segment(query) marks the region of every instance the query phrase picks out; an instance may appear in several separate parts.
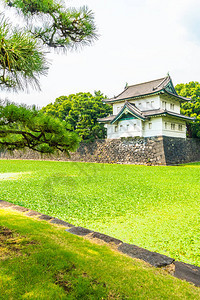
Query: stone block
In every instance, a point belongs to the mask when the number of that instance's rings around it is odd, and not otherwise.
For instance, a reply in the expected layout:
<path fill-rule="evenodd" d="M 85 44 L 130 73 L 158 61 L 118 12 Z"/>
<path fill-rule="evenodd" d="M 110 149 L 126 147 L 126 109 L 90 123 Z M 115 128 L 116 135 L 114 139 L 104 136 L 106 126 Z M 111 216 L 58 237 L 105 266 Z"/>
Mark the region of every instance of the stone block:
<path fill-rule="evenodd" d="M 77 226 L 79 227 L 73 227 L 69 229 L 66 229 L 66 231 L 75 235 L 81 236 L 85 236 L 91 233 L 93 233 L 93 231 L 82 227 Z"/>
<path fill-rule="evenodd" d="M 64 226 L 67 227 L 75 227 L 75 226 L 69 223 L 64 221 L 57 218 L 55 218 L 49 222 L 51 223 Z"/>
<path fill-rule="evenodd" d="M 11 203 L 3 200 L 0 200 L 0 207 L 11 207 L 15 205 Z"/>
<path fill-rule="evenodd" d="M 200 286 L 200 267 L 195 266 L 181 262 L 176 261 L 174 264 L 175 264 L 175 271 L 174 276 L 180 279 L 182 279 L 190 282 L 196 285 L 196 286 Z"/>
<path fill-rule="evenodd" d="M 109 236 L 98 232 L 93 232 L 91 235 L 92 238 L 96 238 L 102 240 L 107 243 L 113 243 L 117 245 L 124 243 L 120 240 Z"/>
<path fill-rule="evenodd" d="M 174 262 L 174 259 L 158 253 L 154 252 L 152 252 L 143 248 L 137 246 L 124 243 L 118 247 L 118 249 L 119 251 L 131 257 L 136 258 L 143 260 L 148 263 L 155 267 L 165 267 L 163 266 L 169 265 Z"/>
<path fill-rule="evenodd" d="M 34 216 L 43 215 L 41 213 L 31 210 L 27 212 L 26 215 L 27 216 Z"/>
<path fill-rule="evenodd" d="M 22 212 L 27 212 L 29 209 L 26 208 L 21 206 L 15 205 L 11 207 L 13 208 L 12 209 Z"/>
<path fill-rule="evenodd" d="M 38 218 L 42 220 L 44 220 L 48 221 L 54 218 L 54 217 L 43 214 L 41 214 Z"/>

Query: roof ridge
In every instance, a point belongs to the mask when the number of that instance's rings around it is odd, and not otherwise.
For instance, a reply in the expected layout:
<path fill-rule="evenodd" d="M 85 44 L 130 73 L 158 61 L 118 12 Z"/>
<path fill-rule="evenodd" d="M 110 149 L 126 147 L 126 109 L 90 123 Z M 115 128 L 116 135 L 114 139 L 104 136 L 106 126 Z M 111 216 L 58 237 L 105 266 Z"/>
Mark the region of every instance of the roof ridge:
<path fill-rule="evenodd" d="M 111 124 L 114 124 L 115 121 L 118 120 L 118 119 L 123 113 L 126 107 L 127 108 L 128 108 L 129 111 L 133 113 L 138 117 L 139 117 L 139 118 L 144 120 L 145 118 L 145 117 L 141 111 L 133 104 L 132 104 L 127 101 L 126 100 L 123 106 L 116 116 L 115 117 L 111 122 Z"/>
<path fill-rule="evenodd" d="M 165 92 L 171 95 L 175 95 L 174 96 L 184 100 L 187 101 L 191 101 L 192 99 L 193 98 L 189 98 L 181 96 L 178 94 L 173 94 L 173 93 L 169 91 L 164 88 Z"/>
<path fill-rule="evenodd" d="M 136 106 L 134 103 L 130 103 L 129 101 L 125 101 L 125 104 L 127 104 L 134 107 L 134 109 L 140 113 L 142 115 L 143 115 L 142 111 L 137 107 Z"/>
<path fill-rule="evenodd" d="M 157 88 L 162 85 L 166 80 L 167 79 L 171 80 L 170 77 L 171 76 L 169 76 L 165 77 L 156 87 L 153 87 L 153 90 L 159 89 Z"/>
<path fill-rule="evenodd" d="M 150 109 L 141 111 L 144 113 L 154 111 L 163 111 L 163 112 L 168 110 L 164 109 L 157 108 L 155 109 Z"/>
<path fill-rule="evenodd" d="M 140 83 L 135 84 L 127 87 L 120 93 L 112 98 L 105 100 L 104 101 L 108 103 L 113 103 L 118 101 L 124 102 L 124 100 L 128 100 L 138 98 L 140 98 L 153 95 L 160 93 L 161 93 L 175 97 L 180 101 L 184 101 L 191 100 L 184 97 L 179 96 L 176 91 L 173 84 L 171 77 L 168 75 L 167 76 L 157 79 Z"/>
<path fill-rule="evenodd" d="M 137 86 L 152 82 L 160 80 L 162 80 L 162 82 L 167 78 L 170 76 L 165 76 L 167 77 L 164 77 L 153 80 L 140 83 L 131 85 L 126 87 L 123 91 L 116 96 L 115 96 L 112 98 L 110 99 L 114 99 L 113 100 L 117 98 L 127 90 L 131 87 Z"/>
<path fill-rule="evenodd" d="M 127 86 L 121 93 L 116 96 L 115 95 L 113 99 L 115 99 L 119 97 L 120 95 L 124 93 L 124 90 L 125 92 L 128 88 Z"/>
<path fill-rule="evenodd" d="M 136 84 L 131 85 L 126 88 L 127 90 L 129 87 L 138 86 L 136 85 L 141 85 L 152 82 L 160 80 L 164 80 L 162 82 L 167 78 L 170 76 L 166 76 L 166 77 L 159 78 L 157 79 L 144 82 Z"/>

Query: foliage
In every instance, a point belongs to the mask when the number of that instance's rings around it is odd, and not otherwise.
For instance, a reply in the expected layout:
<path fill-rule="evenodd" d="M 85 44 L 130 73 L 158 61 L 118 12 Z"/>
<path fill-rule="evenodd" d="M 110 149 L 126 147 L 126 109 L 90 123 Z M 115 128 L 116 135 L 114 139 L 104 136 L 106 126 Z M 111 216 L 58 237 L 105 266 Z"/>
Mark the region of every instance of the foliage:
<path fill-rule="evenodd" d="M 132 259 L 113 251 L 108 247 L 104 245 L 99 245 L 66 232 L 64 228 L 60 228 L 46 222 L 37 220 L 9 210 L 5 210 L 0 209 L 0 224 L 7 228 L 6 235 L 2 236 L 0 256 L 7 254 L 8 258 L 0 260 L 0 281 L 1 299 L 69 299 L 73 300 L 112 299 L 189 299 L 199 299 L 199 288 L 166 274 L 161 270 L 149 267 L 141 261 Z M 8 248 L 14 248 L 15 252 L 10 256 L 5 251 L 4 245 Z M 13 237 L 9 240 L 9 233 Z"/>
<path fill-rule="evenodd" d="M 105 97 L 99 90 L 98 92 L 94 92 L 94 96 L 90 93 L 82 93 L 72 94 L 68 96 L 62 96 L 56 99 L 54 103 L 48 104 L 46 107 L 42 108 L 42 112 L 51 115 L 58 117 L 66 122 L 71 125 L 71 129 L 77 133 L 78 133 L 81 138 L 86 141 L 91 141 L 95 139 L 101 138 L 105 138 L 106 132 L 104 125 L 98 122 L 98 118 L 101 118 L 106 116 L 112 112 L 112 107 L 108 105 L 103 103 L 101 99 L 105 99 Z"/>
<path fill-rule="evenodd" d="M 39 87 L 38 76 L 46 74 L 47 68 L 47 64 L 44 53 L 43 53 L 36 40 L 32 38 L 29 34 L 12 29 L 11 25 L 3 18 L 0 21 L 0 87 L 3 88 L 3 87 L 15 89 L 22 89 L 27 88 L 29 82 L 33 86 Z"/>
<path fill-rule="evenodd" d="M 93 14 L 86 6 L 79 9 L 71 8 L 65 8 L 64 4 L 55 0 L 4 0 L 5 6 L 15 8 L 25 19 L 28 25 L 23 28 L 13 28 L 1 13 L 0 26 L 0 87 L 17 90 L 21 90 L 28 89 L 28 85 L 39 88 L 39 77 L 47 73 L 47 62 L 45 54 L 42 49 L 42 46 L 46 46 L 64 50 L 73 48 L 79 45 L 89 44 L 97 37 Z M 32 110 L 22 106 L 18 107 L 14 104 L 0 105 L 0 146 L 9 150 L 20 149 L 27 147 L 42 153 L 52 153 L 56 150 L 67 152 L 76 149 L 78 144 L 78 137 L 67 129 L 66 122 L 57 120 L 49 116 L 45 116 L 34 109 Z"/>
<path fill-rule="evenodd" d="M 119 239 L 171 257 L 175 259 L 200 266 L 199 256 L 200 250 L 200 234 L 199 202 L 200 163 L 175 167 L 151 167 L 144 166 L 64 162 L 1 160 L 0 164 L 1 176 L 5 173 L 17 173 L 9 174 L 12 178 L 0 180 L 1 199 L 62 219 L 77 226 L 82 226 L 115 237 Z"/>
<path fill-rule="evenodd" d="M 22 28 L 14 28 L 1 14 L 0 27 L 0 86 L 11 89 L 27 89 L 29 84 L 37 88 L 39 87 L 39 76 L 47 73 L 47 62 L 45 54 L 42 49 L 43 45 L 54 48 L 66 50 L 71 49 L 84 45 L 91 44 L 93 40 L 97 38 L 96 30 L 94 22 L 94 15 L 86 6 L 78 9 L 72 8 L 67 8 L 61 3 L 54 0 L 4 0 L 7 7 L 14 7 L 25 19 L 27 25 Z"/>
<path fill-rule="evenodd" d="M 189 98 L 193 99 L 192 100 L 191 102 L 195 103 L 195 102 L 200 100 L 200 83 L 196 81 L 197 82 L 192 81 L 190 82 L 185 84 L 181 83 L 182 84 L 177 84 L 175 88 L 176 88 L 177 93 L 181 96 Z"/>
<path fill-rule="evenodd" d="M 64 4 L 55 0 L 4 0 L 10 7 L 14 7 L 18 9 L 24 16 L 29 22 L 34 21 L 30 23 L 30 30 L 33 35 L 38 38 L 42 40 L 42 42 L 50 47 L 55 47 L 53 48 L 61 47 L 65 49 L 71 48 L 80 44 L 81 45 L 90 44 L 97 36 L 96 31 L 96 27 L 94 21 L 94 16 L 92 12 L 85 6 L 78 9 L 72 8 L 66 8 Z M 42 18 L 42 22 L 34 22 L 37 20 L 41 20 Z"/>
<path fill-rule="evenodd" d="M 192 117 L 196 117 L 196 121 L 194 122 L 189 123 L 187 127 L 189 137 L 199 137 L 200 139 L 200 83 L 198 82 L 191 81 L 191 82 L 185 84 L 181 83 L 182 84 L 177 84 L 175 88 L 176 88 L 177 93 L 181 96 L 191 98 L 191 102 L 185 102 L 181 104 L 181 113 L 188 116 Z"/>
<path fill-rule="evenodd" d="M 14 150 L 23 149 L 27 147 L 35 151 L 42 153 L 53 153 L 59 151 L 67 153 L 70 151 L 76 150 L 79 140 L 78 136 L 74 133 L 67 130 L 67 123 L 51 116 L 45 115 L 34 108 L 36 107 L 30 108 L 22 105 L 18 106 L 14 104 L 10 103 L 0 105 L 0 149 Z"/>

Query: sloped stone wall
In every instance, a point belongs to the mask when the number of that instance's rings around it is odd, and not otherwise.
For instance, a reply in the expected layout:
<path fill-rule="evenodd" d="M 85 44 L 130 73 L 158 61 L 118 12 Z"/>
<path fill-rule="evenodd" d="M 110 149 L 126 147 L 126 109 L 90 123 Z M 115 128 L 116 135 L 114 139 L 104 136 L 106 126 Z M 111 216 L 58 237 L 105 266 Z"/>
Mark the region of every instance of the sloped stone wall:
<path fill-rule="evenodd" d="M 11 155 L 7 152 L 0 152 L 0 159 L 33 159 L 71 161 L 93 162 L 102 163 L 136 164 L 151 165 L 172 165 L 189 162 L 200 161 L 200 139 L 188 139 L 164 137 L 143 138 L 137 137 L 135 138 L 105 140 L 97 140 L 91 143 L 81 143 L 79 148 L 75 153 L 71 153 L 70 159 L 62 154 L 59 156 L 51 156 L 45 155 L 41 156 L 40 154 L 30 150 L 25 151 L 14 151 Z"/>
<path fill-rule="evenodd" d="M 140 164 L 152 164 L 154 165 L 165 164 L 162 139 L 163 138 L 157 137 L 155 138 L 140 138 L 124 139 L 100 140 L 89 144 L 83 143 L 81 145 L 77 152 L 71 155 L 71 160 L 80 160 L 93 162 L 110 163 Z"/>
<path fill-rule="evenodd" d="M 11 154 L 7 152 L 0 152 L 0 158 L 11 159 L 32 159 L 55 160 L 64 160 L 89 162 L 108 163 L 135 164 L 156 165 L 165 164 L 163 145 L 162 137 L 148 138 L 141 138 L 136 138 L 126 139 L 98 140 L 91 143 L 81 143 L 79 149 L 75 153 L 71 153 L 71 157 L 69 158 L 61 154 L 59 157 L 55 156 L 51 156 L 45 155 L 42 156 L 38 153 L 30 150 L 24 151 L 15 151 Z"/>
<path fill-rule="evenodd" d="M 177 138 L 163 137 L 163 147 L 165 155 L 166 164 L 169 165 L 185 163 L 194 162 L 200 161 L 200 139 L 188 138 L 187 139 Z"/>

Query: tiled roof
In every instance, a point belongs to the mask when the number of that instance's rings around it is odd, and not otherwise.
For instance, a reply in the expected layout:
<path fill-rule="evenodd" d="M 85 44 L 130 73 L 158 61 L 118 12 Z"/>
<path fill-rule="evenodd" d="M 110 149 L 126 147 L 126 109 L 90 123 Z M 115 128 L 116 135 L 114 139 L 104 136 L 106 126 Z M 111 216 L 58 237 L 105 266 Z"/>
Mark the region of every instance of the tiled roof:
<path fill-rule="evenodd" d="M 140 109 L 135 106 L 135 104 L 131 103 L 127 101 L 126 100 L 125 105 L 131 112 L 132 112 L 139 117 L 143 119 L 144 117 L 143 113 Z"/>
<path fill-rule="evenodd" d="M 192 121 L 196 119 L 195 118 L 186 116 L 184 115 L 173 112 L 166 110 L 160 109 L 156 109 L 158 110 L 153 110 L 143 111 L 143 115 L 147 118 L 148 117 L 162 115 L 166 115 L 164 114 L 168 115 L 181 118 L 184 119 Z"/>
<path fill-rule="evenodd" d="M 108 103 L 112 103 L 118 101 L 134 98 L 143 97 L 148 95 L 157 94 L 162 92 L 166 92 L 169 94 L 178 98 L 185 101 L 190 99 L 179 96 L 175 90 L 175 89 L 171 80 L 170 76 L 166 76 L 168 77 L 165 77 L 147 82 L 142 83 L 129 86 L 128 87 L 124 89 L 124 91 L 114 98 L 108 99 L 103 100 Z"/>
<path fill-rule="evenodd" d="M 135 106 L 136 105 L 129 102 L 127 100 L 124 105 L 121 109 L 117 115 L 111 115 L 104 118 L 101 118 L 96 121 L 98 121 L 104 123 L 112 122 L 113 121 L 117 118 L 122 114 L 123 114 L 124 109 L 127 107 L 128 110 L 134 115 L 139 118 L 144 120 L 145 118 L 145 117 L 141 111 Z"/>
<path fill-rule="evenodd" d="M 114 119 L 116 115 L 112 115 L 102 118 L 97 119 L 98 122 L 100 122 L 104 123 L 105 121 L 105 123 L 110 122 Z"/>
<path fill-rule="evenodd" d="M 136 107 L 135 104 L 129 103 L 127 100 L 124 105 L 117 115 L 113 119 L 111 122 L 111 124 L 112 124 L 118 120 L 119 119 L 120 119 L 123 114 L 127 112 L 124 112 L 128 110 L 134 117 L 135 117 L 139 119 L 145 120 L 145 117 L 141 111 L 141 110 Z"/>
<path fill-rule="evenodd" d="M 130 113 L 131 113 L 137 118 L 144 120 L 149 118 L 150 117 L 156 117 L 162 115 L 170 115 L 170 116 L 183 119 L 193 121 L 196 119 L 191 117 L 190 117 L 180 114 L 170 111 L 162 109 L 158 109 L 145 111 L 142 111 L 135 106 L 136 105 L 127 101 L 126 101 L 124 105 L 117 115 L 111 115 L 107 117 L 99 119 L 97 120 L 100 122 L 106 123 L 110 123 L 112 124 L 122 117 L 121 116 L 124 114 L 124 111 L 126 107 Z"/>

